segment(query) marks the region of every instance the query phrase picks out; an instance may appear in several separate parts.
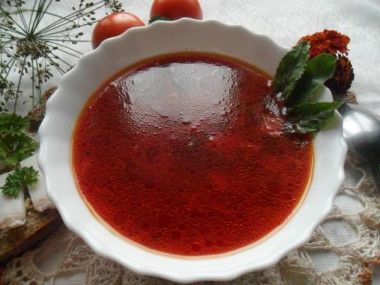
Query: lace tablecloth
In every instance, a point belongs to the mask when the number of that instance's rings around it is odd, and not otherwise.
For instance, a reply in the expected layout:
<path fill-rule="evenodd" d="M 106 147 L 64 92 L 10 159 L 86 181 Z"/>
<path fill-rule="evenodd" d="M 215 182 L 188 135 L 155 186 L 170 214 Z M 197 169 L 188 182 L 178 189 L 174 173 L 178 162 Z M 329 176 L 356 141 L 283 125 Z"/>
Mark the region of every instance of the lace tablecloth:
<path fill-rule="evenodd" d="M 225 284 L 380 284 L 380 198 L 367 167 L 363 161 L 353 155 L 349 155 L 346 162 L 346 180 L 337 197 L 332 212 L 315 231 L 308 243 L 285 256 L 278 264 L 265 270 L 248 274 Z M 279 0 L 270 1 L 260 0 L 241 0 L 237 1 L 217 0 L 200 0 L 205 19 L 215 19 L 225 23 L 242 25 L 255 32 L 269 35 L 279 44 L 290 47 L 296 43 L 300 37 L 327 29 L 334 29 L 351 37 L 349 57 L 354 67 L 355 79 L 350 91 L 355 92 L 359 104 L 380 115 L 380 2 L 376 0 L 327 0 L 313 1 Z M 41 246 L 8 263 L 4 278 L 12 284 L 169 284 L 170 282 L 156 278 L 137 275 L 122 266 L 98 256 L 78 237 L 63 226 Z M 121 2 L 126 10 L 138 15 L 144 22 L 148 22 L 151 0 L 126 0 Z M 78 3 L 74 0 L 53 3 L 52 9 L 59 13 Z M 84 53 L 91 49 L 90 42 L 79 46 Z M 52 81 L 51 86 L 57 84 L 59 77 L 56 82 Z"/>

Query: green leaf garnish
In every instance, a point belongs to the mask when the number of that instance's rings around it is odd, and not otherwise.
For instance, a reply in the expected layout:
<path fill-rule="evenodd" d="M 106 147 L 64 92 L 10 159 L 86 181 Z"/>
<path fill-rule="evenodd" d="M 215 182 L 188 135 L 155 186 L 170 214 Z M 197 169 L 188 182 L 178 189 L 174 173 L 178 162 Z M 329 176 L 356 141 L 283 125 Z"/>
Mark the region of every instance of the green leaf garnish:
<path fill-rule="evenodd" d="M 18 167 L 11 173 L 7 176 L 5 184 L 1 188 L 4 195 L 11 197 L 17 198 L 20 192 L 25 190 L 27 187 L 37 183 L 38 179 L 38 171 L 31 166 L 29 167 Z"/>
<path fill-rule="evenodd" d="M 23 133 L 19 134 L 15 134 L 4 136 L 0 138 L 0 161 L 4 163 L 8 166 L 15 166 L 21 161 L 32 155 L 32 154 L 36 149 L 38 144 L 30 137 Z"/>
<path fill-rule="evenodd" d="M 316 132 L 323 128 L 332 117 L 333 117 L 335 110 L 341 106 L 343 102 L 307 102 L 298 105 L 288 110 L 288 125 L 289 129 L 286 131 L 293 133 L 311 133 Z"/>
<path fill-rule="evenodd" d="M 0 114 L 0 135 L 11 134 L 17 134 L 28 131 L 30 124 L 29 120 L 26 118 L 13 113 L 10 114 L 5 112 Z"/>
<path fill-rule="evenodd" d="M 282 93 L 281 97 L 285 100 L 292 94 L 293 90 L 298 79 L 300 79 L 305 69 L 305 66 L 309 57 L 309 53 L 310 45 L 307 41 L 304 41 L 292 48 L 281 60 L 277 69 L 276 74 L 274 78 L 274 87 L 276 93 Z"/>
<path fill-rule="evenodd" d="M 333 76 L 337 59 L 333 56 L 329 54 L 319 54 L 312 59 L 307 62 L 305 66 L 305 71 L 300 79 L 296 82 L 296 86 L 292 93 L 285 100 L 285 104 L 288 106 L 293 106 L 301 103 L 306 102 L 310 99 L 316 94 L 317 90 L 323 87 L 325 82 Z"/>
<path fill-rule="evenodd" d="M 171 19 L 164 16 L 158 15 L 156 15 L 152 17 L 148 22 L 148 24 L 152 24 L 153 22 L 162 20 L 163 21 L 172 21 Z"/>
<path fill-rule="evenodd" d="M 334 114 L 335 110 L 341 106 L 341 102 L 312 102 L 313 98 L 319 89 L 323 87 L 324 83 L 333 76 L 337 59 L 333 56 L 329 54 L 321 54 L 309 60 L 310 43 L 304 41 L 294 47 L 282 58 L 277 69 L 273 82 L 274 90 L 285 106 L 284 111 L 286 118 L 285 131 L 291 133 L 312 133 L 317 132 L 324 127 Z"/>
<path fill-rule="evenodd" d="M 21 116 L 15 114 L 1 113 L 0 116 L 0 162 L 2 162 L 7 166 L 16 166 L 19 162 L 28 157 L 35 151 L 38 145 L 30 136 L 26 133 L 29 128 L 29 120 Z"/>

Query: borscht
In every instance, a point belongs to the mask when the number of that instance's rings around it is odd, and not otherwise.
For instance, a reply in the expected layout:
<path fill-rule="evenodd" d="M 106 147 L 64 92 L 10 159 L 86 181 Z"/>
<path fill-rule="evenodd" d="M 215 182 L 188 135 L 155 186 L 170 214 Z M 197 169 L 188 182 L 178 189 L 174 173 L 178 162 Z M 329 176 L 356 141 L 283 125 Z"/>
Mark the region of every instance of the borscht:
<path fill-rule="evenodd" d="M 253 66 L 228 57 L 209 53 L 187 52 L 159 56 L 145 60 L 123 70 L 105 83 L 91 97 L 79 117 L 72 141 L 72 165 L 79 191 L 96 216 L 122 236 L 147 248 L 165 253 L 188 256 L 212 255 L 229 252 L 257 242 L 277 229 L 293 214 L 307 191 L 313 164 L 313 144 L 311 135 L 290 135 L 281 131 L 284 121 L 272 95 L 271 77 Z"/>

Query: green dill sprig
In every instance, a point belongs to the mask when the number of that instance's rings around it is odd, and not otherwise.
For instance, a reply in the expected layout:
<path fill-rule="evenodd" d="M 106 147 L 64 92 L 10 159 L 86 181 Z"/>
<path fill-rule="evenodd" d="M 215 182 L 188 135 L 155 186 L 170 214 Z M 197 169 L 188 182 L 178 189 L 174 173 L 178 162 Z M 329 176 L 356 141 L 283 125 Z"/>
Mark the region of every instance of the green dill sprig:
<path fill-rule="evenodd" d="M 91 1 L 79 0 L 77 7 L 72 7 L 72 11 L 64 16 L 53 13 L 51 8 L 53 3 L 60 0 L 35 0 L 31 2 L 16 0 L 1 1 L 0 10 L 0 99 L 0 111 L 16 111 L 18 105 L 25 102 L 19 102 L 21 97 L 30 96 L 29 100 L 32 108 L 40 107 L 43 103 L 43 86 L 52 78 L 54 70 L 62 75 L 73 66 L 68 59 L 73 58 L 78 58 L 83 54 L 71 46 L 81 42 L 89 42 L 89 39 L 83 39 L 84 34 L 81 29 L 97 22 L 96 11 L 103 8 L 105 14 L 123 10 L 118 0 L 107 0 Z M 24 94 L 22 87 L 25 80 L 31 80 L 31 94 Z M 48 23 L 43 25 L 45 17 L 50 17 Z M 16 74 L 18 76 L 10 76 Z"/>

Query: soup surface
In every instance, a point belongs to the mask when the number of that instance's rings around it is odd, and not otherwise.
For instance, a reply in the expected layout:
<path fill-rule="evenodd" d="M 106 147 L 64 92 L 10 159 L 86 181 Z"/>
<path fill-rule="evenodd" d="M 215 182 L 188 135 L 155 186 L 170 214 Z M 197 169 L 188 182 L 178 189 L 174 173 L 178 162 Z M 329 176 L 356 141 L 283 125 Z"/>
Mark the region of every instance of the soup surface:
<path fill-rule="evenodd" d="M 166 55 L 142 62 L 122 71 L 101 87 L 90 99 L 79 118 L 73 138 L 72 153 L 73 169 L 81 193 L 96 214 L 123 236 L 146 247 L 167 253 L 192 256 L 224 253 L 258 241 L 283 223 L 294 210 L 302 198 L 309 181 L 312 165 L 313 150 L 311 136 L 285 135 L 281 130 L 283 120 L 267 95 L 271 94 L 270 77 L 252 67 L 232 59 L 210 54 L 196 53 Z"/>

